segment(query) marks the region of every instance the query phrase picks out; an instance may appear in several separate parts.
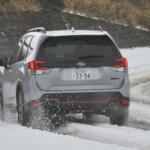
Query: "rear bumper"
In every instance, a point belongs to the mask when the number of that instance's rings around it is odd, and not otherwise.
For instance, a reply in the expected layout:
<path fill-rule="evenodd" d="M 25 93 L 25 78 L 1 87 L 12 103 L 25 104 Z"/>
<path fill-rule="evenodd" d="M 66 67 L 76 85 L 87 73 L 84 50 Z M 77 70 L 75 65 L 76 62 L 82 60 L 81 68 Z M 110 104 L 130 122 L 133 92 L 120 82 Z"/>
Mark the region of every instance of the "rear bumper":
<path fill-rule="evenodd" d="M 123 96 L 121 97 L 129 97 L 129 92 L 130 86 L 128 76 L 126 73 L 125 78 L 125 79 L 120 88 L 116 89 L 98 89 L 100 88 L 94 89 L 90 89 L 92 88 L 87 89 L 83 89 L 82 86 L 80 88 L 76 88 L 76 90 L 72 90 L 71 88 L 67 90 L 65 88 L 62 90 L 59 89 L 59 87 L 54 90 L 52 89 L 48 91 L 44 91 L 40 90 L 36 83 L 36 79 L 35 78 L 31 78 L 34 80 L 31 82 L 30 81 L 30 85 L 28 89 L 29 91 L 26 92 L 25 97 L 25 101 L 27 102 L 31 102 L 32 100 L 36 100 L 41 98 L 42 96 L 47 94 L 47 93 L 52 95 L 54 94 L 56 95 L 63 94 L 61 95 L 69 93 L 67 94 L 70 94 L 75 93 L 73 94 L 83 93 L 83 94 L 85 93 L 89 94 L 94 93 L 119 93 Z"/>
<path fill-rule="evenodd" d="M 100 113 L 104 111 L 109 111 L 110 108 L 109 107 L 110 102 L 115 102 L 117 106 L 122 107 L 128 107 L 130 103 L 130 101 L 128 97 L 124 97 L 118 92 L 104 92 L 102 93 L 98 92 L 94 92 L 92 93 L 71 93 L 49 94 L 45 94 L 38 100 L 33 101 L 30 103 L 30 107 L 35 108 L 40 106 L 45 108 L 52 109 L 56 112 L 58 112 L 58 110 L 69 112 L 80 112 L 89 111 L 97 113 Z"/>

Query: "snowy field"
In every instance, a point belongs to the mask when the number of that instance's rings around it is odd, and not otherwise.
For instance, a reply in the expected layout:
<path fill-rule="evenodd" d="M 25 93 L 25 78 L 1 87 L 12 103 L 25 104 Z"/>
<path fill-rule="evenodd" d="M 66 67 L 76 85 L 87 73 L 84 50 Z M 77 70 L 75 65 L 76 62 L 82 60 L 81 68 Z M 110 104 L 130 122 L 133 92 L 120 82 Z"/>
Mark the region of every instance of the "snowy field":
<path fill-rule="evenodd" d="M 15 123 L 10 123 L 8 122 L 10 118 L 5 122 L 0 122 L 0 150 L 61 150 L 122 150 L 150 150 L 150 95 L 150 48 L 135 48 L 131 49 L 124 49 L 120 52 L 128 59 L 129 65 L 129 71 L 131 86 L 131 95 L 130 93 L 131 101 L 129 122 L 127 126 L 121 127 L 110 125 L 108 118 L 101 116 L 95 116 L 97 121 L 94 125 L 87 124 L 73 123 L 69 123 L 62 127 L 52 132 L 44 131 L 23 127 Z"/>

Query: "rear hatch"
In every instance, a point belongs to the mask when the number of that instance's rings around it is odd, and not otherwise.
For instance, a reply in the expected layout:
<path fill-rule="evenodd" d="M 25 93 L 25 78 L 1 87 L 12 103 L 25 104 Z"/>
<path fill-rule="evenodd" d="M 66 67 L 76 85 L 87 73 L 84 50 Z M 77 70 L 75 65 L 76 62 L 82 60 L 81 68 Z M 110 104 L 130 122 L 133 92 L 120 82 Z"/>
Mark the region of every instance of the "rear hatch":
<path fill-rule="evenodd" d="M 42 43 L 39 48 L 37 56 L 36 61 L 33 62 L 35 66 L 36 81 L 38 86 L 41 90 L 48 91 L 69 91 L 102 90 L 115 89 L 119 88 L 122 84 L 124 79 L 124 60 L 121 55 L 117 48 L 111 39 L 107 36 L 64 36 L 62 37 L 47 37 Z"/>

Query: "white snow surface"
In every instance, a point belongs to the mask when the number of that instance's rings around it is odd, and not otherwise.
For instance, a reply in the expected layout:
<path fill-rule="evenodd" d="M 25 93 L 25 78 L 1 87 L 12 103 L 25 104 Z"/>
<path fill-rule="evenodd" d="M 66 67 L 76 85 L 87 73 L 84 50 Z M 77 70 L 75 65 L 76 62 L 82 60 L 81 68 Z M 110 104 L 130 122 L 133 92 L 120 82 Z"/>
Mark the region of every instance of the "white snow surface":
<path fill-rule="evenodd" d="M 110 125 L 108 118 L 98 116 L 99 122 L 93 125 L 82 124 L 76 123 L 70 123 L 63 127 L 58 129 L 53 132 L 44 131 L 23 127 L 15 123 L 8 123 L 0 121 L 0 150 L 47 150 L 94 150 L 150 150 L 150 88 L 150 50 L 149 46 L 144 48 L 121 49 L 121 54 L 128 59 L 129 65 L 129 74 L 131 85 L 131 95 L 130 93 L 131 101 L 129 122 L 128 126 L 121 127 Z M 148 130 L 142 130 L 146 128 L 146 125 Z"/>
<path fill-rule="evenodd" d="M 15 124 L 7 124 L 0 122 L 0 149 L 3 150 L 51 150 L 49 149 L 54 150 L 99 150 L 100 148 L 104 150 L 112 150 L 112 148 L 116 150 L 131 150 L 131 148 L 125 148 L 116 144 L 105 144 L 105 143 L 88 140 L 81 139 L 66 135 L 61 135 L 54 133 L 26 128 Z M 135 147 L 134 150 L 136 150 Z"/>
<path fill-rule="evenodd" d="M 150 104 L 150 47 L 145 47 L 147 48 L 141 48 L 125 49 L 121 50 L 122 55 L 128 59 L 129 67 L 129 75 L 131 87 L 131 93 L 130 95 L 131 99 L 135 101 L 135 100 L 139 102 L 139 103 L 143 103 Z"/>
<path fill-rule="evenodd" d="M 113 126 L 108 124 L 104 124 L 95 126 L 86 125 L 76 124 L 70 124 L 64 129 L 64 133 L 72 134 L 75 136 L 94 141 L 105 142 L 103 143 L 113 144 L 115 143 L 121 146 L 123 146 L 127 148 L 129 147 L 133 149 L 145 150 L 149 150 L 150 148 L 150 142 L 149 144 L 150 136 L 150 131 L 145 131 L 137 129 L 127 127 L 123 127 Z M 63 129 L 61 129 L 61 133 L 63 133 Z M 113 146 L 111 150 L 115 150 Z"/>

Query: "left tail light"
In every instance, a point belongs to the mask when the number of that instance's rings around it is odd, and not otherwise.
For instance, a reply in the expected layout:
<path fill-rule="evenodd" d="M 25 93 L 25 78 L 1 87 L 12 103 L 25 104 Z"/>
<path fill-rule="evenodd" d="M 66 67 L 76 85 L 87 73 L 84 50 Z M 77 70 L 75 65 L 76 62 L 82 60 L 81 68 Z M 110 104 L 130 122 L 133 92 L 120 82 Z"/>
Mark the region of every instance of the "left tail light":
<path fill-rule="evenodd" d="M 30 70 L 31 74 L 42 74 L 47 73 L 51 70 L 50 69 L 49 67 L 43 67 L 46 62 L 44 61 L 32 61 L 28 63 L 28 69 Z M 38 65 L 43 64 L 42 67 Z"/>
<path fill-rule="evenodd" d="M 115 71 L 119 71 L 120 72 L 129 70 L 128 69 L 128 62 L 126 58 L 121 58 L 114 60 L 117 62 L 121 62 L 119 63 L 121 64 L 112 66 L 112 70 Z"/>

